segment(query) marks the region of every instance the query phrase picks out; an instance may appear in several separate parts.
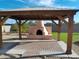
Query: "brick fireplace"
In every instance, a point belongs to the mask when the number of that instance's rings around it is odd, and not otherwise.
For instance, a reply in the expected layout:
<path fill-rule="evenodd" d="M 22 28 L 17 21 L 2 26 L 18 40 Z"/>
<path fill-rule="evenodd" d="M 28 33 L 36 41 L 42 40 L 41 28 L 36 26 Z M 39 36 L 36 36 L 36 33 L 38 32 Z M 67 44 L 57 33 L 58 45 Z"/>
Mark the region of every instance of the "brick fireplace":
<path fill-rule="evenodd" d="M 29 31 L 29 33 L 28 38 L 33 39 L 43 40 L 47 40 L 52 39 L 51 30 L 52 32 L 51 27 L 45 27 L 44 22 L 41 20 L 38 21 L 36 21 L 36 25 L 34 26 L 30 26 Z"/>

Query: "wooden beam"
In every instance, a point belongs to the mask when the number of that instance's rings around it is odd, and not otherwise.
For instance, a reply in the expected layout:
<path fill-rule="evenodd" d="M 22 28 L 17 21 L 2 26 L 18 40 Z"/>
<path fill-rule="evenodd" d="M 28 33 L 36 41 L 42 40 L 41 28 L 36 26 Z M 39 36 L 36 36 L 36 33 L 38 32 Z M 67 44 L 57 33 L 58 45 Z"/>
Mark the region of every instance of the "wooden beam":
<path fill-rule="evenodd" d="M 57 40 L 60 41 L 60 37 L 61 29 L 61 20 L 58 21 L 57 30 L 58 33 L 57 34 Z"/>
<path fill-rule="evenodd" d="M 19 20 L 17 20 L 15 19 L 17 24 L 19 25 Z"/>
<path fill-rule="evenodd" d="M 21 32 L 21 20 L 19 20 L 19 25 L 18 23 L 19 29 L 19 39 L 21 40 L 22 39 Z"/>
<path fill-rule="evenodd" d="M 2 40 L 2 19 L 0 19 L 0 46 L 1 48 L 3 43 Z"/>
<path fill-rule="evenodd" d="M 71 54 L 72 52 L 72 43 L 73 31 L 73 16 L 69 16 L 68 29 L 67 42 L 67 48 L 66 52 L 67 54 Z"/>
<path fill-rule="evenodd" d="M 3 20 L 3 24 L 10 16 L 6 16 L 1 20 Z"/>
<path fill-rule="evenodd" d="M 25 24 L 28 20 L 25 20 L 21 25 Z"/>
<path fill-rule="evenodd" d="M 25 22 L 21 22 L 21 26 L 22 25 L 28 21 L 28 20 L 23 21 Z M 16 20 L 16 22 L 19 26 L 19 20 Z"/>
<path fill-rule="evenodd" d="M 17 11 L 0 11 L 0 16 L 12 15 L 16 16 L 17 15 L 46 15 L 44 16 L 50 15 L 48 16 L 57 15 L 63 15 L 61 16 L 66 15 L 73 13 L 75 13 L 79 10 L 29 10 L 23 11 L 25 10 L 21 11 L 23 10 L 19 10 Z"/>
<path fill-rule="evenodd" d="M 0 46 L 1 48 L 3 43 L 2 40 L 2 27 L 3 23 L 7 20 L 9 16 L 7 16 L 1 19 L 1 16 L 0 19 Z"/>
<path fill-rule="evenodd" d="M 53 23 L 57 25 L 57 24 L 53 19 L 52 21 Z"/>
<path fill-rule="evenodd" d="M 61 20 L 66 24 L 69 23 L 65 20 Z"/>
<path fill-rule="evenodd" d="M 22 38 L 21 33 L 21 20 L 17 20 L 16 18 L 16 23 L 18 24 L 19 32 L 19 40 L 23 39 Z"/>
<path fill-rule="evenodd" d="M 21 30 L 21 26 L 27 21 L 25 19 L 25 22 L 21 23 L 21 20 L 16 20 L 17 23 L 19 27 L 19 39 L 22 40 Z"/>

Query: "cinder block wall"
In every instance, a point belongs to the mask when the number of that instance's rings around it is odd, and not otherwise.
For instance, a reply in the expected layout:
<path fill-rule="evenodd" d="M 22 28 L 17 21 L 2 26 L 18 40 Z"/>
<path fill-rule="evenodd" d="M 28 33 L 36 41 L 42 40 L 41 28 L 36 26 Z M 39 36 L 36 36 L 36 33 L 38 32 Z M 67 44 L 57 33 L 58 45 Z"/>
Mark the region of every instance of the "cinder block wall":
<path fill-rule="evenodd" d="M 63 24 L 61 30 L 61 32 L 67 32 L 67 25 L 65 24 Z M 75 32 L 79 32 L 79 25 L 78 24 L 74 24 L 74 28 L 73 31 Z M 54 32 L 58 31 L 56 29 L 56 25 L 53 25 L 52 27 L 52 31 Z"/>

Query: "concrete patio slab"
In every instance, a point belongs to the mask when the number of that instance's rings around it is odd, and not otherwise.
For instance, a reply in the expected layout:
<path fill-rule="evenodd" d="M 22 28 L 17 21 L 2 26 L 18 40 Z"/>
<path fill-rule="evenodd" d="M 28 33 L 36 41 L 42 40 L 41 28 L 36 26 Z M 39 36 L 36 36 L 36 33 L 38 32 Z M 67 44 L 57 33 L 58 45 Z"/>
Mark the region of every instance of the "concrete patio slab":
<path fill-rule="evenodd" d="M 73 58 L 79 58 L 79 55 L 75 54 L 77 53 L 72 50 L 72 54 L 69 54 L 65 55 L 67 54 L 63 55 L 58 55 L 61 56 L 66 57 L 67 56 Z M 58 43 L 65 53 L 66 50 L 66 46 L 67 47 L 65 43 L 62 41 L 58 41 Z"/>
<path fill-rule="evenodd" d="M 22 57 L 28 57 L 28 56 L 33 56 L 34 57 L 34 56 L 47 56 L 48 57 L 48 56 L 51 56 L 52 58 L 54 57 L 54 58 L 56 57 L 57 58 L 59 57 L 59 58 L 79 58 L 79 56 L 72 50 L 72 54 L 71 55 L 67 55 L 67 54 L 62 54 L 65 53 L 66 50 L 66 44 L 63 42 L 62 41 L 45 40 L 45 41 L 39 41 L 39 40 L 31 41 L 31 40 L 16 40 L 16 41 L 9 41 L 9 42 L 8 41 L 5 41 L 6 44 L 8 42 L 8 43 L 11 43 L 12 42 L 14 43 L 14 42 L 17 43 L 18 42 L 21 42 L 17 45 L 14 46 L 13 48 L 10 49 L 7 49 L 7 51 L 5 51 L 5 53 L 9 54 L 9 55 L 22 55 Z M 4 49 L 4 48 L 3 48 Z M 6 48 L 5 48 L 6 49 Z M 10 57 L 10 56 L 9 57 Z M 50 58 L 49 58 L 50 59 Z"/>

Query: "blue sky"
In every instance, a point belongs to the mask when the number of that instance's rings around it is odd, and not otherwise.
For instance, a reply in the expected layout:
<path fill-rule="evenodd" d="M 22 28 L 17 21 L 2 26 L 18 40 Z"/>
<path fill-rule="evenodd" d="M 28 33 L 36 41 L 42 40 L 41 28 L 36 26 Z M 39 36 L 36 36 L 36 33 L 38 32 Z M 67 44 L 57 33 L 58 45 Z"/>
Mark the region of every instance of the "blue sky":
<path fill-rule="evenodd" d="M 75 9 L 79 9 L 79 0 L 0 0 L 0 10 L 12 9 L 23 8 L 37 7 L 48 7 L 61 8 L 68 8 Z M 74 17 L 74 19 L 76 23 L 79 22 L 78 17 L 79 19 L 79 11 Z M 10 23 L 15 21 L 8 20 Z"/>

